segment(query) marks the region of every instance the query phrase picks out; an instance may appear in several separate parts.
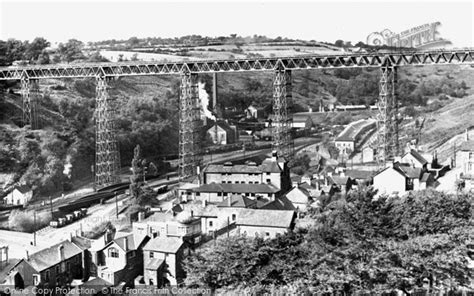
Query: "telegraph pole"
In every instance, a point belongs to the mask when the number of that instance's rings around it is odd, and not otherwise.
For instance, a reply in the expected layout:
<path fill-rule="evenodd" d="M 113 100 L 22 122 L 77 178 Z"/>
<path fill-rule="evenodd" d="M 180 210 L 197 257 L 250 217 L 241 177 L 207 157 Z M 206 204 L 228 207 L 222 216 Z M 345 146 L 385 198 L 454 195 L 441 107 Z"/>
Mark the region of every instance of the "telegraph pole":
<path fill-rule="evenodd" d="M 114 192 L 115 198 L 116 212 L 116 217 L 118 221 L 118 205 L 117 196 L 117 192 Z"/>

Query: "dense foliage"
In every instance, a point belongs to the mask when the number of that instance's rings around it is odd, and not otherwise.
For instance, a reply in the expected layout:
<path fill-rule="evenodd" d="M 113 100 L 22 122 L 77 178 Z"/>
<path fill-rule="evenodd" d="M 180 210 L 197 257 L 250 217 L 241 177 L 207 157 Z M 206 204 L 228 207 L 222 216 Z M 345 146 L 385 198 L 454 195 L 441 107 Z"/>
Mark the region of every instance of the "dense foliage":
<path fill-rule="evenodd" d="M 255 294 L 276 291 L 288 293 L 319 292 L 333 292 L 338 291 L 352 294 L 357 291 L 386 292 L 397 289 L 406 292 L 412 291 L 422 286 L 424 280 L 428 279 L 431 288 L 458 289 L 467 286 L 473 275 L 467 266 L 467 254 L 466 243 L 473 238 L 472 209 L 473 197 L 465 195 L 452 196 L 434 191 L 415 192 L 402 199 L 381 198 L 374 201 L 370 191 L 353 192 L 346 198 L 334 198 L 322 203 L 322 209 L 311 212 L 312 226 L 272 239 L 267 240 L 237 236 L 221 240 L 215 245 L 197 251 L 186 259 L 187 285 L 205 285 L 222 292 L 231 290 L 250 291 Z"/>

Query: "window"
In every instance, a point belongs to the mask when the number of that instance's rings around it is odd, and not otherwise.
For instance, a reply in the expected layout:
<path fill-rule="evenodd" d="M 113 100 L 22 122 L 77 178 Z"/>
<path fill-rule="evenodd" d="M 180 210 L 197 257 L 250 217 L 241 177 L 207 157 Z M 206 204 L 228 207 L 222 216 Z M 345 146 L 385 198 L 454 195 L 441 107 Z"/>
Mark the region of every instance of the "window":
<path fill-rule="evenodd" d="M 221 197 L 219 196 L 222 196 L 222 194 L 223 193 L 219 192 L 218 191 L 217 196 Z"/>
<path fill-rule="evenodd" d="M 200 196 L 200 192 L 196 192 L 196 196 Z"/>
<path fill-rule="evenodd" d="M 55 271 L 56 275 L 59 275 L 60 273 L 60 265 L 58 265 L 55 267 Z"/>
<path fill-rule="evenodd" d="M 272 197 L 272 195 L 273 194 L 269 193 L 268 192 L 267 197 Z"/>
<path fill-rule="evenodd" d="M 212 227 L 213 225 L 213 221 L 209 221 L 209 227 Z"/>
<path fill-rule="evenodd" d="M 33 281 L 35 286 L 37 286 L 39 284 L 40 280 L 40 276 L 38 274 L 34 274 L 33 277 Z"/>
<path fill-rule="evenodd" d="M 270 176 L 270 172 L 266 172 L 267 177 L 269 174 Z"/>
<path fill-rule="evenodd" d="M 469 152 L 469 159 L 474 159 L 474 152 Z"/>
<path fill-rule="evenodd" d="M 269 232 L 265 232 L 265 234 L 268 238 L 270 236 Z"/>
<path fill-rule="evenodd" d="M 229 194 L 227 193 L 223 193 L 223 196 L 227 196 Z"/>
<path fill-rule="evenodd" d="M 109 252 L 109 257 L 116 258 L 120 257 L 119 256 L 118 250 L 117 249 L 112 247 L 112 248 L 109 249 L 108 254 Z"/>
<path fill-rule="evenodd" d="M 232 214 L 232 220 L 235 221 L 236 219 L 236 214 Z"/>
<path fill-rule="evenodd" d="M 220 182 L 223 183 L 223 184 L 227 182 L 223 180 Z"/>
<path fill-rule="evenodd" d="M 253 184 L 253 182 L 251 181 L 249 181 L 249 184 Z"/>
<path fill-rule="evenodd" d="M 154 252 L 150 251 L 149 256 L 150 259 L 154 258 Z"/>
<path fill-rule="evenodd" d="M 50 277 L 50 271 L 49 270 L 45 272 L 45 277 L 44 275 L 45 281 L 49 281 Z"/>

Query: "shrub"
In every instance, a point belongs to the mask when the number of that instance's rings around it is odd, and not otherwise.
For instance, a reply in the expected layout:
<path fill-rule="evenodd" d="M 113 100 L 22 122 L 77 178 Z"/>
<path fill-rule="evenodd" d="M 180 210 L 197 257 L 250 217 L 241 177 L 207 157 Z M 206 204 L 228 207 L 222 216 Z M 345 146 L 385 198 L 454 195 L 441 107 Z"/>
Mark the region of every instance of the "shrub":
<path fill-rule="evenodd" d="M 105 221 L 98 224 L 95 226 L 90 230 L 84 233 L 84 237 L 91 239 L 96 239 L 103 235 L 108 229 L 113 231 L 116 229 L 110 221 Z"/>
<path fill-rule="evenodd" d="M 30 233 L 45 227 L 48 226 L 51 219 L 51 214 L 48 212 L 40 213 L 36 213 L 36 222 L 35 217 L 34 211 L 29 211 L 15 210 L 11 212 L 8 222 L 10 230 L 13 230 L 25 232 L 29 232 Z"/>

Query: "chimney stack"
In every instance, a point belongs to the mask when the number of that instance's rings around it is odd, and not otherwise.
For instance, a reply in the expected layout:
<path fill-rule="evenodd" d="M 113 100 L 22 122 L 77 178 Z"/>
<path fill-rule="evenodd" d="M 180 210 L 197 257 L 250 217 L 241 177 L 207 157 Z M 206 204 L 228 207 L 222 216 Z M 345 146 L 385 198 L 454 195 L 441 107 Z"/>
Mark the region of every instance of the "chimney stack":
<path fill-rule="evenodd" d="M 128 250 L 128 236 L 125 236 L 124 239 L 124 248 L 127 253 Z"/>
<path fill-rule="evenodd" d="M 231 207 L 232 205 L 232 195 L 229 195 L 228 200 L 228 207 Z"/>
<path fill-rule="evenodd" d="M 29 258 L 29 252 L 30 251 L 26 250 L 26 259 L 28 262 Z"/>
<path fill-rule="evenodd" d="M 64 261 L 64 247 L 62 244 L 58 246 L 58 255 L 59 259 L 61 262 Z"/>

